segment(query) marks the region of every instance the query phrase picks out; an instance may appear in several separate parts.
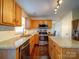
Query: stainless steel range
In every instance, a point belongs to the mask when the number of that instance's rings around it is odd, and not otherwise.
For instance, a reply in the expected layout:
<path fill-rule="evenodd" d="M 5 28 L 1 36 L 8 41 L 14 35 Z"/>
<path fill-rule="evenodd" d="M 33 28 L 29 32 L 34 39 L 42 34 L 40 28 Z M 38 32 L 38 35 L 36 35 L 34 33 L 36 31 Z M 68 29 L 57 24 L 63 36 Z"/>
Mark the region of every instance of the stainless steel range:
<path fill-rule="evenodd" d="M 45 45 L 49 43 L 47 43 L 48 41 L 48 33 L 47 32 L 48 26 L 44 24 L 40 24 L 42 25 L 39 25 L 39 45 Z"/>

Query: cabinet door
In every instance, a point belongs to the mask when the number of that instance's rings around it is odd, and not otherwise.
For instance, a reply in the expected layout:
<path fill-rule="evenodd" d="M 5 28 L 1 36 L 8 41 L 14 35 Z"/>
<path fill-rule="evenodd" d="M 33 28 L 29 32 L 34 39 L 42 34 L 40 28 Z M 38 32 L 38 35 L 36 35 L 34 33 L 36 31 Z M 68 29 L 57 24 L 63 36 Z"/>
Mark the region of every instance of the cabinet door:
<path fill-rule="evenodd" d="M 34 44 L 35 39 L 34 41 L 34 37 L 35 36 L 31 37 L 30 42 L 30 55 L 32 53 L 34 46 L 35 42 Z"/>
<path fill-rule="evenodd" d="M 51 39 L 49 39 L 49 55 L 51 59 L 54 59 L 54 52 L 53 43 Z"/>
<path fill-rule="evenodd" d="M 0 25 L 2 22 L 2 0 L 0 0 Z"/>
<path fill-rule="evenodd" d="M 48 28 L 51 29 L 52 27 L 52 20 L 48 21 Z"/>
<path fill-rule="evenodd" d="M 16 20 L 15 23 L 16 21 L 16 26 L 21 26 L 21 23 L 22 11 L 19 5 L 16 3 L 15 6 L 15 14 Z"/>
<path fill-rule="evenodd" d="M 8 24 L 9 24 L 12 25 L 10 24 L 14 25 L 15 21 L 15 0 L 3 0 L 3 23 Z"/>
<path fill-rule="evenodd" d="M 35 36 L 35 44 L 38 44 L 39 42 L 39 37 L 37 33 Z"/>

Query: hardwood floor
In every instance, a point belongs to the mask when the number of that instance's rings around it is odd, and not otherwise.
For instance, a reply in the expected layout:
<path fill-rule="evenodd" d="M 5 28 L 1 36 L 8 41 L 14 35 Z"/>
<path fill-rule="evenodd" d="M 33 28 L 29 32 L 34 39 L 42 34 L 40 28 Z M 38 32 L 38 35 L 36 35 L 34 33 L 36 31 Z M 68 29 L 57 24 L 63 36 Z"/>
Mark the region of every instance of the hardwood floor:
<path fill-rule="evenodd" d="M 33 52 L 31 56 L 31 59 L 49 59 L 48 49 L 48 45 L 42 45 L 38 46 L 40 45 L 35 45 L 34 51 Z"/>

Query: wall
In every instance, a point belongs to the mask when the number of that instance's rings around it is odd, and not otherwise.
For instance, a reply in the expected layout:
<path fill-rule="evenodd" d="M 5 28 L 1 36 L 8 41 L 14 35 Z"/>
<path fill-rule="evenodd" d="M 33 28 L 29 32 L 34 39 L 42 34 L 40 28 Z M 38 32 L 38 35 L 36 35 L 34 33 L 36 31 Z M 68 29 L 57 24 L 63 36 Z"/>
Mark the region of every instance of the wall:
<path fill-rule="evenodd" d="M 53 34 L 55 30 L 56 32 L 56 36 L 60 36 L 61 34 L 61 21 L 52 21 L 53 25 L 52 24 L 52 29 L 51 30 Z"/>
<path fill-rule="evenodd" d="M 64 37 L 71 38 L 72 30 L 72 11 L 70 12 L 62 19 L 61 24 L 62 24 L 61 29 L 61 36 Z"/>
<path fill-rule="evenodd" d="M 71 38 L 72 34 L 72 21 L 78 19 L 79 19 L 79 8 L 76 8 L 72 10 L 73 11 L 68 12 L 68 14 L 63 18 L 61 23 L 62 25 L 61 30 L 62 28 L 61 32 L 62 30 L 61 35 L 62 37 L 66 37 Z"/>
<path fill-rule="evenodd" d="M 79 8 L 77 8 L 72 11 L 73 20 L 78 19 L 79 19 Z"/>
<path fill-rule="evenodd" d="M 67 38 L 71 38 L 72 30 L 72 11 L 71 11 L 67 13 L 61 20 L 53 21 L 52 32 L 53 34 L 54 32 L 55 30 L 56 32 L 56 36 L 66 37 Z"/>
<path fill-rule="evenodd" d="M 56 33 L 57 31 L 56 36 L 60 36 L 68 38 L 71 38 L 72 36 L 72 21 L 78 19 L 79 19 L 79 8 L 75 8 L 77 9 L 74 9 L 68 12 L 67 13 L 61 20 L 57 21 L 53 21 L 52 32 L 56 31 Z"/>

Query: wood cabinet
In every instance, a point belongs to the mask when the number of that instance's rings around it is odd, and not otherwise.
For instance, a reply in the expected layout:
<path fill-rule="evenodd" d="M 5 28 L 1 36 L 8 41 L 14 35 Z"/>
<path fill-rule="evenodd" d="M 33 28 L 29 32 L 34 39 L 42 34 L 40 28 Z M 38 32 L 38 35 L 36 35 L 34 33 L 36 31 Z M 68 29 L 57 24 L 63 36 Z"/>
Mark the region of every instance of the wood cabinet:
<path fill-rule="evenodd" d="M 49 49 L 49 55 L 51 59 L 79 59 L 79 48 L 75 48 L 67 47 L 60 47 L 54 40 L 56 39 L 50 39 L 50 37 L 48 41 L 49 45 L 48 43 Z"/>
<path fill-rule="evenodd" d="M 52 27 L 52 20 L 32 20 L 31 18 L 31 25 L 30 25 L 32 29 L 34 28 L 38 28 L 39 26 L 39 24 L 47 24 L 49 29 L 53 28 Z"/>
<path fill-rule="evenodd" d="M 35 35 L 31 37 L 30 40 L 30 56 L 32 54 L 35 44 Z"/>
<path fill-rule="evenodd" d="M 32 53 L 34 46 L 34 35 L 30 40 L 30 55 Z"/>
<path fill-rule="evenodd" d="M 21 15 L 21 9 L 19 5 L 17 4 L 16 4 L 15 0 L 0 0 L 0 24 L 4 25 L 13 26 L 21 26 L 21 17 L 22 13 Z"/>
<path fill-rule="evenodd" d="M 22 10 L 20 6 L 16 3 L 15 6 L 15 20 L 16 18 L 15 22 L 16 26 L 21 26 L 21 22 L 22 14 Z"/>
<path fill-rule="evenodd" d="M 18 47 L 16 50 L 16 59 L 20 59 L 20 52 Z"/>
<path fill-rule="evenodd" d="M 2 21 L 2 0 L 0 0 L 0 24 Z"/>
<path fill-rule="evenodd" d="M 10 25 L 8 24 L 13 25 L 15 24 L 15 0 L 2 0 L 2 4 L 3 2 L 2 7 L 2 14 L 3 20 L 2 18 L 2 23 L 4 23 Z"/>
<path fill-rule="evenodd" d="M 49 39 L 48 42 L 49 54 L 50 58 L 53 59 L 55 58 L 54 50 L 53 46 L 53 42 Z"/>
<path fill-rule="evenodd" d="M 35 36 L 35 44 L 39 44 L 39 35 L 37 33 Z"/>
<path fill-rule="evenodd" d="M 54 42 L 50 39 L 49 40 L 49 55 L 51 59 L 61 59 L 61 48 Z"/>
<path fill-rule="evenodd" d="M 30 38 L 30 55 L 34 53 L 32 53 L 34 50 L 35 44 L 38 44 L 38 40 L 39 42 L 38 38 L 38 34 L 36 34 Z"/>

